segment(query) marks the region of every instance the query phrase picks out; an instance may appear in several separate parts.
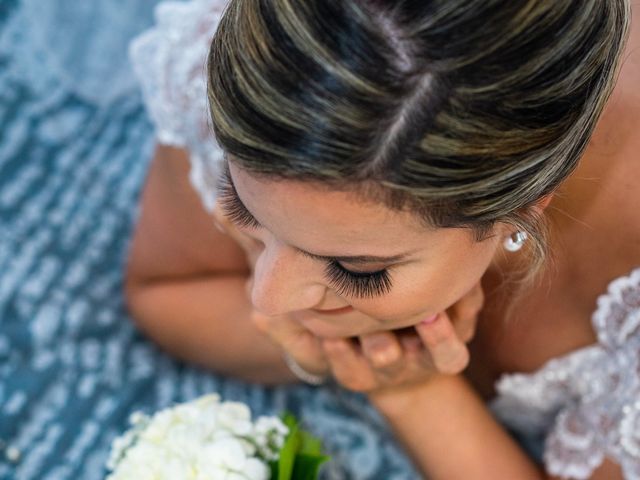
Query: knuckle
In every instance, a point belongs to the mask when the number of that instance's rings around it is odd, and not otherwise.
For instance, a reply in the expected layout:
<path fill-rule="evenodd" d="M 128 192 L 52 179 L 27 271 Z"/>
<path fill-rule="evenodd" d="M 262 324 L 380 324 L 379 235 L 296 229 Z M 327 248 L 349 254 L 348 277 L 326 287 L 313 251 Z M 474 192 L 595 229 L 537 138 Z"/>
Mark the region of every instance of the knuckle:
<path fill-rule="evenodd" d="M 347 346 L 344 342 L 340 341 L 330 340 L 323 340 L 321 343 L 321 347 L 326 354 L 333 357 L 337 359 L 341 358 L 348 350 Z"/>
<path fill-rule="evenodd" d="M 386 349 L 375 352 L 369 357 L 371 363 L 374 368 L 379 369 L 389 369 L 394 367 L 398 365 L 400 361 L 401 357 L 400 353 L 398 349 L 392 348 L 386 348 Z"/>
<path fill-rule="evenodd" d="M 360 341 L 363 352 L 371 365 L 376 369 L 388 367 L 398 362 L 402 356 L 402 352 L 399 343 L 395 337 L 387 332 L 382 332 L 361 337 Z"/>

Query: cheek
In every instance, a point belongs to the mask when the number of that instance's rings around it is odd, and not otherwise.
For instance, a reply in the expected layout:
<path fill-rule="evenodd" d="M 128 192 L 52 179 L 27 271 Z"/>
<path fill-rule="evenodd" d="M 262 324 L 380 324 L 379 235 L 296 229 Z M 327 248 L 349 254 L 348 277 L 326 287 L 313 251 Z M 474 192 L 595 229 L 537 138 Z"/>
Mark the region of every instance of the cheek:
<path fill-rule="evenodd" d="M 409 267 L 393 276 L 393 288 L 389 294 L 379 298 L 351 302 L 355 308 L 365 314 L 383 321 L 389 325 L 398 328 L 412 325 L 433 314 L 444 311 L 465 295 L 479 282 L 491 263 L 493 251 L 490 247 L 479 252 L 467 253 L 430 266 L 423 264 Z"/>

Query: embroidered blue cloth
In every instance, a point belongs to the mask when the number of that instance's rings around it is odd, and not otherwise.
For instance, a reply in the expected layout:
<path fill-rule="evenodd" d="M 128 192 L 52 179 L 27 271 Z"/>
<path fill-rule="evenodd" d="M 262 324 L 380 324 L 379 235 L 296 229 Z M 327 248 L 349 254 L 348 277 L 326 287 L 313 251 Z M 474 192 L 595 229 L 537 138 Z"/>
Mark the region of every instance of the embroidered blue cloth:
<path fill-rule="evenodd" d="M 101 480 L 111 440 L 126 428 L 128 415 L 135 410 L 151 411 L 216 390 L 226 399 L 247 402 L 255 414 L 275 414 L 287 408 L 299 416 L 309 429 L 321 437 L 334 461 L 323 471 L 326 479 L 412 479 L 419 478 L 380 418 L 361 396 L 332 387 L 318 388 L 303 386 L 264 388 L 217 376 L 169 358 L 136 331 L 125 310 L 122 293 L 123 267 L 132 230 L 138 214 L 138 199 L 150 159 L 154 133 L 144 109 L 126 54 L 129 40 L 151 24 L 155 0 L 100 0 L 73 3 L 66 0 L 0 0 L 0 480 Z"/>

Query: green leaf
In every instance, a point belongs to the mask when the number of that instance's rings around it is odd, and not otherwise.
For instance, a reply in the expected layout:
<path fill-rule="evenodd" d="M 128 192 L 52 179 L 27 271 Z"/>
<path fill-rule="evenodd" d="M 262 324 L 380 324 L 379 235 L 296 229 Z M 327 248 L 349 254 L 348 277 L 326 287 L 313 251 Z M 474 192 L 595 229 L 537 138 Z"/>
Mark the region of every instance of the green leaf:
<path fill-rule="evenodd" d="M 329 456 L 319 455 L 313 455 L 299 454 L 296 456 L 292 478 L 296 480 L 316 480 L 319 468 L 325 461 L 329 460 Z"/>
<path fill-rule="evenodd" d="M 279 454 L 279 459 L 270 463 L 271 477 L 274 480 L 316 480 L 318 471 L 321 464 L 327 461 L 330 457 L 322 455 L 322 444 L 320 440 L 309 433 L 301 430 L 295 416 L 287 412 L 282 416 L 282 420 L 289 429 L 289 433 Z"/>
<path fill-rule="evenodd" d="M 316 437 L 305 431 L 301 431 L 300 433 L 302 441 L 299 453 L 303 454 L 316 455 L 322 455 L 322 443 L 320 439 Z"/>
<path fill-rule="evenodd" d="M 300 446 L 301 441 L 297 421 L 294 416 L 289 413 L 285 413 L 282 420 L 289 429 L 289 433 L 280 452 L 277 467 L 277 480 L 289 480 L 293 472 L 296 456 Z"/>
<path fill-rule="evenodd" d="M 296 418 L 292 413 L 288 412 L 284 412 L 282 415 L 282 420 L 285 425 L 291 429 L 292 429 L 298 426 L 298 422 Z"/>

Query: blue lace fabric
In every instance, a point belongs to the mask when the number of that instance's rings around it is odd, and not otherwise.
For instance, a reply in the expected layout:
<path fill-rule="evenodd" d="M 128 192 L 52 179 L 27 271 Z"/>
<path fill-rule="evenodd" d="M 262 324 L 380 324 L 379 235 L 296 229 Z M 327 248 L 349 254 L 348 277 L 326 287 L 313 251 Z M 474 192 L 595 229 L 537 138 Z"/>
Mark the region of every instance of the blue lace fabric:
<path fill-rule="evenodd" d="M 137 409 L 148 412 L 216 390 L 226 399 L 246 402 L 256 414 L 274 414 L 286 409 L 298 415 L 310 430 L 322 438 L 333 460 L 322 473 L 325 479 L 414 479 L 419 477 L 379 416 L 362 397 L 331 386 L 316 388 L 303 385 L 273 388 L 250 385 L 180 363 L 162 353 L 137 331 L 126 312 L 122 292 L 123 268 L 131 235 L 139 212 L 138 202 L 154 143 L 154 132 L 128 61 L 127 48 L 131 38 L 151 25 L 155 0 L 99 0 L 88 2 L 71 2 L 60 0 L 0 0 L 0 279 L 0 446 L 0 480 L 102 480 L 110 442 L 126 428 L 128 416 Z M 21 452 L 12 462 L 5 457 L 6 445 Z"/>

